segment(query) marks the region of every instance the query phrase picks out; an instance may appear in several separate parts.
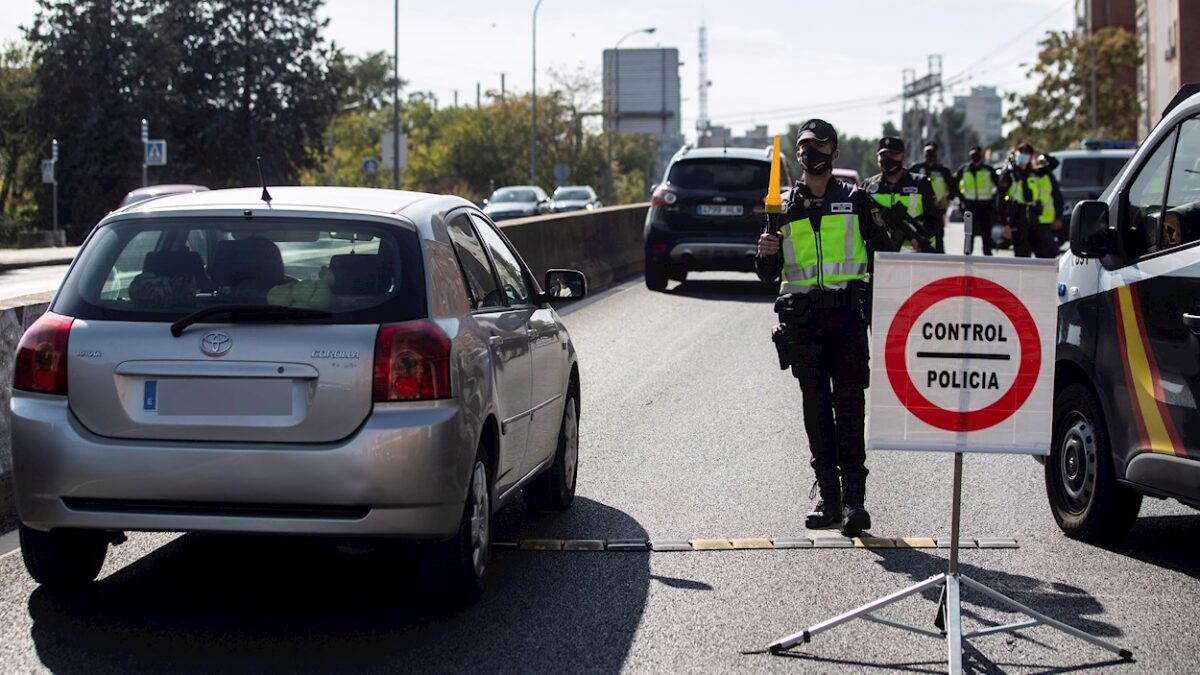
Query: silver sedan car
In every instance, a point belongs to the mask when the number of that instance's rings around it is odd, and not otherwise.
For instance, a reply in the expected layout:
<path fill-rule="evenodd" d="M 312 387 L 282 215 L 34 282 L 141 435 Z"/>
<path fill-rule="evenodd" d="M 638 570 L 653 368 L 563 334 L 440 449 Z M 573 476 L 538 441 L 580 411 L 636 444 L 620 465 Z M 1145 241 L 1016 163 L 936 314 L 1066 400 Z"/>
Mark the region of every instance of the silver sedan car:
<path fill-rule="evenodd" d="M 78 255 L 48 311 L 25 334 L 17 351 L 12 406 L 14 470 L 22 552 L 29 571 L 43 585 L 87 584 L 97 576 L 109 544 L 121 541 L 123 531 L 188 531 L 396 537 L 431 542 L 429 570 L 438 589 L 469 600 L 481 593 L 488 564 L 491 515 L 519 494 L 535 509 L 564 509 L 572 503 L 576 483 L 580 382 L 574 345 L 549 299 L 570 300 L 586 295 L 584 275 L 571 270 L 549 270 L 543 289 L 501 231 L 467 200 L 450 196 L 367 189 L 292 187 L 224 190 L 165 197 L 113 212 L 98 225 Z"/>

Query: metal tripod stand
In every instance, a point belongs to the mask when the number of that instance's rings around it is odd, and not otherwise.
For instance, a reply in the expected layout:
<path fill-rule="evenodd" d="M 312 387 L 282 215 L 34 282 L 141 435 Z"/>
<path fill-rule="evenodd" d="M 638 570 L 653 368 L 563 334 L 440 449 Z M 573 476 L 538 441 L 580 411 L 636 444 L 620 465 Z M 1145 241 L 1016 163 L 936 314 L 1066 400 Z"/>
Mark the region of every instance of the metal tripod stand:
<path fill-rule="evenodd" d="M 1040 613 L 958 572 L 958 553 L 961 497 L 962 453 L 955 453 L 951 543 L 948 572 L 935 575 L 924 581 L 898 592 L 878 599 L 847 612 L 808 627 L 804 630 L 771 643 L 767 648 L 771 653 L 778 654 L 801 643 L 808 643 L 813 636 L 855 619 L 862 619 L 926 636 L 947 640 L 949 671 L 952 675 L 959 675 L 962 671 L 962 643 L 964 639 L 1045 625 L 1109 651 L 1126 660 L 1133 660 L 1132 652 Z M 961 625 L 960 594 L 963 587 L 973 590 L 1026 616 L 1029 620 L 971 631 L 964 633 Z M 875 617 L 872 613 L 907 597 L 935 588 L 941 589 L 938 614 L 934 622 L 935 630 Z"/>

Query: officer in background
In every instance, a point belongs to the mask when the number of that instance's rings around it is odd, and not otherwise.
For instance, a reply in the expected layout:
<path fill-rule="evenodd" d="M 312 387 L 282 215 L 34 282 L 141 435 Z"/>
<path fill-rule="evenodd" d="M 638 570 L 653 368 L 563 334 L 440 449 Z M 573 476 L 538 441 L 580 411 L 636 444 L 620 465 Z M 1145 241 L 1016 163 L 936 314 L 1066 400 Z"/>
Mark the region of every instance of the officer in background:
<path fill-rule="evenodd" d="M 944 240 L 945 216 L 951 200 L 957 196 L 957 185 L 950 170 L 945 166 L 939 163 L 938 154 L 938 146 L 936 142 L 929 142 L 924 147 L 924 161 L 910 166 L 908 171 L 916 177 L 924 177 L 929 181 L 933 192 L 938 213 L 937 229 L 934 233 L 936 239 L 938 252 L 944 252 Z"/>
<path fill-rule="evenodd" d="M 1051 231 L 1051 236 L 1054 247 L 1052 251 L 1047 251 L 1042 257 L 1056 257 L 1060 245 L 1066 238 L 1066 232 L 1064 228 L 1064 203 L 1060 185 L 1053 172 L 1059 164 L 1056 158 L 1049 154 L 1041 153 L 1034 158 L 1033 165 L 1035 174 L 1038 178 L 1039 200 L 1043 206 L 1038 221 L 1044 224 L 1049 223 Z"/>
<path fill-rule="evenodd" d="M 1000 177 L 997 188 L 998 210 L 1003 213 L 1006 226 L 1005 231 L 1013 240 L 1014 256 L 1019 257 L 1054 257 L 1055 246 L 1052 235 L 1053 212 L 1050 221 L 1042 223 L 1044 206 L 1039 191 L 1039 179 L 1031 166 L 1036 151 L 1030 143 L 1021 143 L 1010 157 L 1007 167 Z"/>
<path fill-rule="evenodd" d="M 878 160 L 882 172 L 864 181 L 863 188 L 882 208 L 885 221 L 892 230 L 911 229 L 919 232 L 921 236 L 911 238 L 912 246 L 922 252 L 944 252 L 942 232 L 942 219 L 931 184 L 927 179 L 913 175 L 903 167 L 906 156 L 904 142 L 899 137 L 884 137 L 879 140 Z"/>
<path fill-rule="evenodd" d="M 865 507 L 865 393 L 869 374 L 867 333 L 872 252 L 898 250 L 903 234 L 890 232 L 877 206 L 857 186 L 832 178 L 832 163 L 838 156 L 836 132 L 828 122 L 813 118 L 800 127 L 797 156 L 804 175 L 789 192 L 780 217 L 779 232 L 766 231 L 759 239 L 755 270 L 765 283 L 782 282 L 775 308 L 781 322 L 773 334 L 782 369 L 790 367 L 802 390 L 804 423 L 812 455 L 811 463 L 816 479 L 813 492 L 819 491 L 820 499 L 805 520 L 810 530 L 839 524 L 848 537 L 870 527 L 870 516 Z"/>
<path fill-rule="evenodd" d="M 991 223 L 996 190 L 997 178 L 994 170 L 984 162 L 982 148 L 976 144 L 969 149 L 969 161 L 961 166 L 955 173 L 953 179 L 958 188 L 960 206 L 965 214 L 971 213 L 972 231 L 966 233 L 964 254 L 972 255 L 975 235 L 981 235 L 983 253 L 986 257 L 992 255 Z"/>

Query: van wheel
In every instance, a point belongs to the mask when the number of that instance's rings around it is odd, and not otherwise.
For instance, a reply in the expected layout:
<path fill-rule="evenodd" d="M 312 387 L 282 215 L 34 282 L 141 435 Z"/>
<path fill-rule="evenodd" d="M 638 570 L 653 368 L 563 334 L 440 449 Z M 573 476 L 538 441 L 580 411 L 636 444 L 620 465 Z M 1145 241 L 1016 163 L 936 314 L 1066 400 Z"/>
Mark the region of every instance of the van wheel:
<path fill-rule="evenodd" d="M 95 580 L 105 560 L 109 539 L 107 532 L 91 530 L 53 530 L 49 532 L 38 531 L 21 524 L 19 528 L 19 542 L 25 566 L 32 577 L 40 584 L 47 587 L 66 588 L 83 586 Z"/>
<path fill-rule="evenodd" d="M 1142 499 L 1141 495 L 1119 484 L 1114 471 L 1112 452 L 1103 418 L 1098 405 L 1090 391 L 1083 384 L 1071 384 L 1056 397 L 1054 408 L 1054 423 L 1050 456 L 1045 463 L 1045 482 L 1052 513 L 1059 527 L 1070 537 L 1091 542 L 1111 541 L 1120 538 L 1132 527 L 1138 515 Z"/>
<path fill-rule="evenodd" d="M 466 604 L 475 603 L 483 593 L 490 556 L 491 534 L 491 497 L 492 485 L 489 477 L 486 453 L 481 445 L 475 458 L 465 504 L 458 531 L 450 540 L 435 544 L 432 553 L 425 557 L 427 579 L 437 594 L 455 603 Z"/>
<path fill-rule="evenodd" d="M 660 266 L 650 264 L 648 261 L 645 268 L 645 285 L 650 291 L 659 292 L 665 291 L 668 281 L 668 275 L 666 269 Z"/>
<path fill-rule="evenodd" d="M 564 510 L 572 504 L 575 494 L 578 464 L 579 422 L 579 410 L 578 399 L 572 388 L 568 393 L 559 434 L 557 448 L 552 464 L 524 488 L 523 495 L 526 503 L 532 510 Z"/>

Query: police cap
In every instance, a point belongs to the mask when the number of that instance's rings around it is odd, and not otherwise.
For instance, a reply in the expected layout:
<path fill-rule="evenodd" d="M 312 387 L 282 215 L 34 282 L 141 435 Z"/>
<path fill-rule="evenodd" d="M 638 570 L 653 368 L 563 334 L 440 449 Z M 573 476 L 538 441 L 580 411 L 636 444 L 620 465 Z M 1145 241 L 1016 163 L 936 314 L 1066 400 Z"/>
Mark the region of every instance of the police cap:
<path fill-rule="evenodd" d="M 797 147 L 804 140 L 813 139 L 821 143 L 828 142 L 835 148 L 838 146 L 838 140 L 836 132 L 831 124 L 819 118 L 812 118 L 805 122 L 800 128 L 797 138 Z"/>
<path fill-rule="evenodd" d="M 905 152 L 905 146 L 903 141 L 901 138 L 893 136 L 886 136 L 879 139 L 879 151 L 898 152 L 902 153 Z"/>

